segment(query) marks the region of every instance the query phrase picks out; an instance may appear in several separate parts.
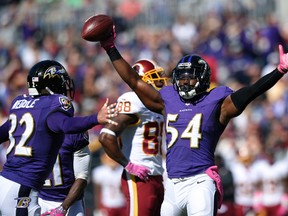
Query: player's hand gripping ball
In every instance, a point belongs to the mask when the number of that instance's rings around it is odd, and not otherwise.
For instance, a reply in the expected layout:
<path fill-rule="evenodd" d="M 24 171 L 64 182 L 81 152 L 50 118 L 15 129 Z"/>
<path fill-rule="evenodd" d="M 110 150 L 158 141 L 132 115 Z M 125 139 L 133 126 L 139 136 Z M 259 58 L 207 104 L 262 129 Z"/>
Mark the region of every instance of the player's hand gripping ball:
<path fill-rule="evenodd" d="M 99 15 L 94 15 L 88 18 L 85 22 L 82 28 L 82 38 L 88 41 L 94 42 L 101 41 L 107 39 L 110 35 L 112 31 L 114 23 L 113 24 L 113 19 L 109 16 L 108 15 L 98 14 Z"/>

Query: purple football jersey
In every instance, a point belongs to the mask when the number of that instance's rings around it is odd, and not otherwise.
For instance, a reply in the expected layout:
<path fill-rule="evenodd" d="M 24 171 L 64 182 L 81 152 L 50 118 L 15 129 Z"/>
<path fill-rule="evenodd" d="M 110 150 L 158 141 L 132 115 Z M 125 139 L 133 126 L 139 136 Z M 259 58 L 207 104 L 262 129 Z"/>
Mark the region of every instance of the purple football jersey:
<path fill-rule="evenodd" d="M 83 148 L 89 144 L 88 136 L 81 133 L 82 134 L 67 134 L 61 147 L 55 164 L 53 170 L 46 181 L 44 186 L 39 193 L 39 197 L 45 200 L 53 201 L 58 202 L 63 202 L 69 192 L 69 191 L 75 180 L 73 165 L 73 160 L 74 152 L 79 150 Z"/>
<path fill-rule="evenodd" d="M 193 176 L 200 173 L 204 173 L 210 166 L 214 165 L 214 152 L 218 141 L 226 126 L 219 124 L 219 107 L 224 99 L 233 92 L 230 88 L 223 86 L 215 88 L 209 92 L 203 94 L 191 103 L 184 103 L 180 98 L 179 94 L 174 90 L 173 86 L 168 86 L 161 89 L 160 93 L 164 101 L 166 114 L 165 119 L 166 123 L 167 143 L 167 151 L 166 164 L 169 178 L 177 178 Z"/>
<path fill-rule="evenodd" d="M 10 108 L 9 119 L 10 124 L 9 133 L 10 144 L 7 150 L 7 160 L 3 168 L 2 175 L 6 178 L 23 185 L 39 190 L 43 185 L 45 180 L 51 171 L 55 162 L 57 155 L 65 135 L 62 133 L 55 133 L 49 129 L 46 123 L 47 115 L 58 110 L 69 116 L 74 116 L 74 109 L 70 100 L 66 96 L 56 94 L 54 95 L 50 95 L 38 97 L 33 97 L 24 95 L 16 97 L 13 101 Z"/>

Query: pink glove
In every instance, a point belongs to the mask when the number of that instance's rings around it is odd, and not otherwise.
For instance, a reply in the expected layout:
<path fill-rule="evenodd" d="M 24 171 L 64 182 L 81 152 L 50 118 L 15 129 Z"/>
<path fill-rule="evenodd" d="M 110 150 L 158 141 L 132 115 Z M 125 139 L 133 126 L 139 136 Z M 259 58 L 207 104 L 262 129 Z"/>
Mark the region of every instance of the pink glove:
<path fill-rule="evenodd" d="M 137 176 L 142 180 L 144 180 L 144 181 L 148 179 L 149 168 L 148 170 L 146 167 L 139 165 L 134 164 L 130 162 L 129 162 L 125 168 L 126 171 L 131 174 Z"/>
<path fill-rule="evenodd" d="M 110 36 L 106 40 L 102 41 L 100 41 L 101 47 L 103 47 L 106 51 L 111 48 L 115 47 L 114 43 L 116 36 L 115 24 L 114 26 L 113 24 L 113 29 Z"/>
<path fill-rule="evenodd" d="M 62 206 L 60 206 L 58 207 L 47 211 L 40 215 L 43 216 L 65 216 L 66 214 L 66 210 L 64 210 Z"/>
<path fill-rule="evenodd" d="M 259 191 L 255 191 L 253 195 L 253 209 L 255 212 L 259 212 L 263 211 L 264 207 L 262 204 L 262 202 L 263 192 Z"/>
<path fill-rule="evenodd" d="M 208 168 L 205 172 L 207 175 L 215 181 L 217 190 L 219 194 L 218 199 L 218 208 L 219 210 L 221 206 L 223 201 L 223 187 L 221 178 L 219 174 L 218 173 L 218 167 L 216 166 L 212 166 Z"/>
<path fill-rule="evenodd" d="M 285 74 L 288 70 L 288 53 L 284 53 L 283 48 L 283 46 L 279 44 L 279 57 L 280 61 L 278 67 L 277 65 L 277 69 L 282 73 Z"/>

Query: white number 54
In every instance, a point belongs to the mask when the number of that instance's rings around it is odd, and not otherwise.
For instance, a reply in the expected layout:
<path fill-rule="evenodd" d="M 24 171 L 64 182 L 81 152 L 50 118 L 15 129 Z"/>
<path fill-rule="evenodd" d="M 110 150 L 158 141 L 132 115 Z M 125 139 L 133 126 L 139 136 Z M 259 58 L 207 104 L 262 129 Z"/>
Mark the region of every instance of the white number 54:
<path fill-rule="evenodd" d="M 202 118 L 202 114 L 200 113 L 193 116 L 193 117 L 189 122 L 180 137 L 182 139 L 190 139 L 190 148 L 199 148 L 199 143 L 202 138 L 201 127 Z M 179 134 L 178 130 L 176 128 L 169 125 L 170 122 L 177 122 L 178 116 L 180 114 L 168 114 L 167 117 L 166 125 L 167 133 L 171 133 L 171 139 L 169 143 L 168 144 L 168 148 L 172 147 L 175 143 L 178 138 Z"/>

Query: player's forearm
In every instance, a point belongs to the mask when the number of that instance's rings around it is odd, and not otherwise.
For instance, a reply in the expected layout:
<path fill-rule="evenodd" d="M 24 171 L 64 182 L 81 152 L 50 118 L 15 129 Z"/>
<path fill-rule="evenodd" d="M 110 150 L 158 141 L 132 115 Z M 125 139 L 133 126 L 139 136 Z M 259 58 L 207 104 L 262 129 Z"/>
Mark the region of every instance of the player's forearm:
<path fill-rule="evenodd" d="M 47 124 L 49 128 L 53 131 L 57 133 L 57 132 L 68 133 L 77 133 L 89 130 L 90 129 L 94 126 L 98 124 L 97 118 L 97 114 L 92 115 L 83 117 L 69 117 L 59 112 L 50 115 L 47 119 Z"/>
<path fill-rule="evenodd" d="M 231 98 L 235 106 L 238 110 L 240 112 L 242 112 L 249 103 L 257 97 L 265 92 L 275 85 L 283 76 L 283 73 L 279 72 L 276 68 L 275 70 L 261 78 L 255 83 L 253 85 L 246 87 L 244 87 L 240 89 L 232 94 L 231 93 Z"/>
<path fill-rule="evenodd" d="M 131 88 L 131 89 L 135 89 L 135 85 L 137 84 L 137 79 L 139 78 L 137 73 L 135 73 L 134 69 L 131 67 L 121 55 L 118 51 L 116 47 L 114 47 L 107 50 L 107 53 L 113 65 L 120 76 Z"/>
<path fill-rule="evenodd" d="M 106 148 L 103 146 L 104 149 L 108 156 L 118 163 L 124 167 L 126 167 L 129 162 L 129 161 L 121 152 L 110 150 L 112 149 Z"/>
<path fill-rule="evenodd" d="M 99 137 L 99 141 L 101 142 L 103 148 L 109 157 L 111 158 L 117 162 L 124 167 L 129 163 L 129 161 L 124 155 L 119 147 L 116 136 L 113 136 L 106 133 L 101 133 Z"/>
<path fill-rule="evenodd" d="M 68 210 L 73 203 L 77 200 L 81 198 L 81 196 L 83 196 L 85 189 L 87 185 L 87 181 L 83 179 L 76 179 L 69 192 L 67 196 L 63 202 L 62 205 L 65 210 Z"/>

